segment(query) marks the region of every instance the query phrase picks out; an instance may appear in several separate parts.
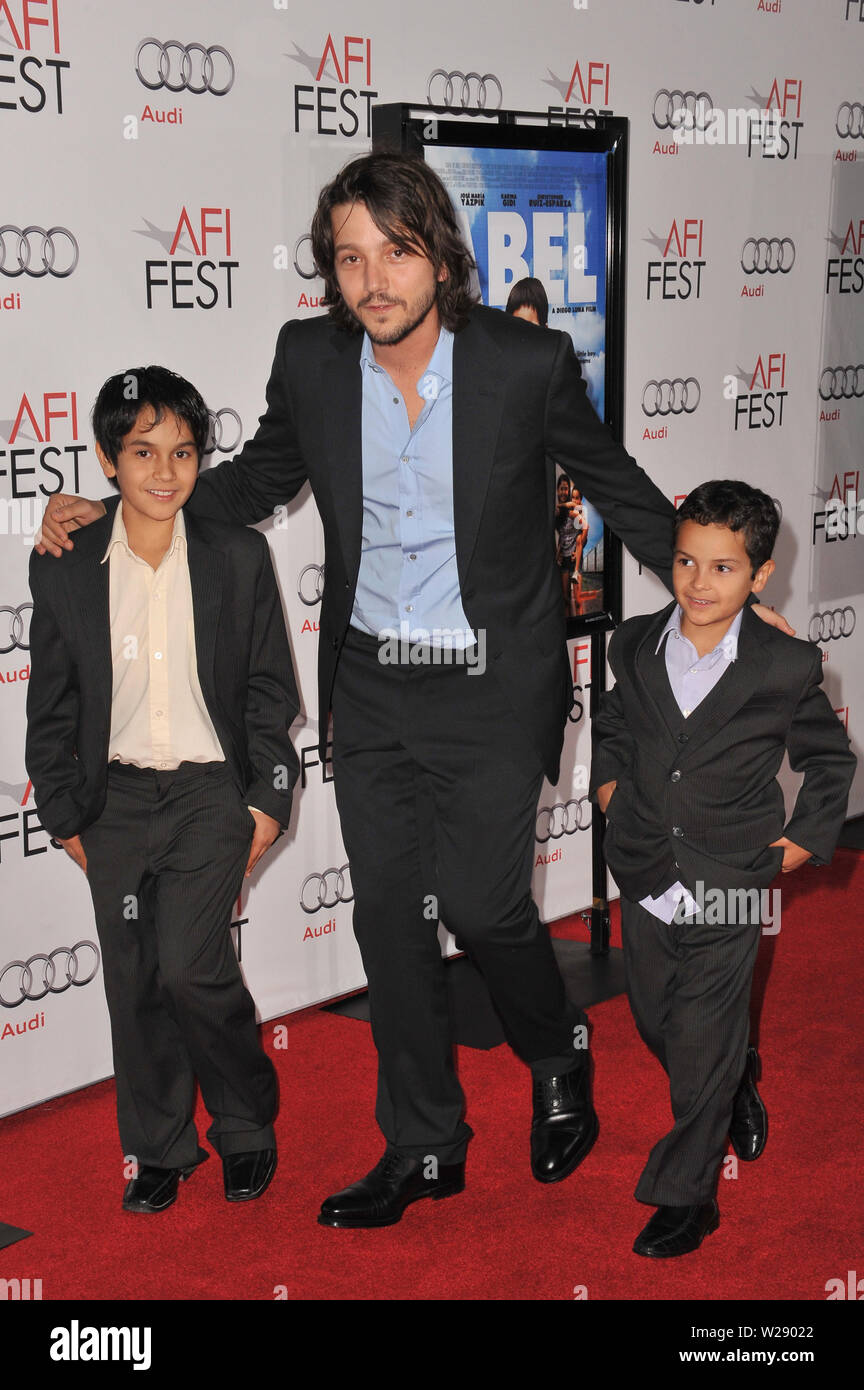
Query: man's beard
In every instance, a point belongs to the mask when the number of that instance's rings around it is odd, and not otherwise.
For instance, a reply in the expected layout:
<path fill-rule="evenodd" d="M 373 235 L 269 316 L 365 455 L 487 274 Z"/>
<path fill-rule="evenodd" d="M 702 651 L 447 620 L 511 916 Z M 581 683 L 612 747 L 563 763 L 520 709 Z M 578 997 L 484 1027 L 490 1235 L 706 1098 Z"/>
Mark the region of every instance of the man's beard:
<path fill-rule="evenodd" d="M 407 323 L 389 329 L 385 328 L 374 331 L 363 323 L 359 313 L 355 312 L 355 317 L 368 334 L 370 341 L 374 344 L 384 346 L 396 345 L 401 342 L 423 322 L 437 301 L 437 290 L 433 288 L 426 299 L 421 301 L 416 305 L 412 314 Z"/>

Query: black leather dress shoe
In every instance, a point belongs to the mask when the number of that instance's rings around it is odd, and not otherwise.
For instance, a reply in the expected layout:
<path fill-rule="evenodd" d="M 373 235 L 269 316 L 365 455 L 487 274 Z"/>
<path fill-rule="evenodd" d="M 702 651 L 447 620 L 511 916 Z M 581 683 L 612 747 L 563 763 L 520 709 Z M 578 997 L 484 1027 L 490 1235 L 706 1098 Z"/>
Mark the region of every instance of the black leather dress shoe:
<path fill-rule="evenodd" d="M 412 1203 L 427 1197 L 438 1200 L 461 1192 L 464 1188 L 464 1162 L 449 1164 L 438 1163 L 434 1165 L 434 1173 L 427 1177 L 430 1159 L 421 1160 L 389 1149 L 372 1171 L 357 1183 L 344 1189 L 325 1200 L 318 1218 L 319 1224 L 334 1227 L 360 1228 L 379 1227 L 394 1224 L 400 1220 L 406 1207 Z"/>
<path fill-rule="evenodd" d="M 127 1183 L 122 1201 L 123 1209 L 131 1212 L 150 1213 L 161 1212 L 169 1207 L 176 1201 L 179 1183 L 189 1177 L 198 1164 L 182 1169 L 175 1168 L 167 1169 L 144 1165 L 139 1168 L 137 1176 Z"/>
<path fill-rule="evenodd" d="M 669 1258 L 683 1255 L 697 1249 L 706 1235 L 716 1230 L 719 1223 L 719 1214 L 716 1200 L 708 1203 L 688 1206 L 660 1206 L 640 1233 L 633 1245 L 634 1253 L 655 1258 Z"/>
<path fill-rule="evenodd" d="M 565 1075 L 533 1082 L 533 1118 L 530 1141 L 532 1174 L 538 1181 L 546 1183 L 557 1182 L 567 1177 L 587 1155 L 596 1140 L 599 1127 L 591 1096 L 591 1060 L 587 1056 L 580 1066 Z"/>
<path fill-rule="evenodd" d="M 228 1201 L 237 1202 L 253 1200 L 263 1194 L 275 1173 L 277 1162 L 277 1154 L 275 1149 L 266 1149 L 251 1152 L 227 1155 L 222 1158 L 225 1196 Z"/>
<path fill-rule="evenodd" d="M 729 1134 L 734 1152 L 741 1161 L 749 1162 L 757 1160 L 764 1150 L 767 1138 L 767 1112 L 755 1085 L 761 1073 L 761 1062 L 757 1049 L 751 1044 L 748 1048 L 744 1073 L 735 1096 Z"/>

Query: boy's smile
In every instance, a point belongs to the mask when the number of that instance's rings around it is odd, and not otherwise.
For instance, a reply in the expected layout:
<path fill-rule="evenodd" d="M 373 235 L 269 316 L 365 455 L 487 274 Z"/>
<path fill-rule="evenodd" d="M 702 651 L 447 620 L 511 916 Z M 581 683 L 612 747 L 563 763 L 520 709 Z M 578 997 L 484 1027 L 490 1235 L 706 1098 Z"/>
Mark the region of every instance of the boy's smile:
<path fill-rule="evenodd" d="M 675 595 L 682 610 L 681 631 L 693 644 L 700 656 L 707 655 L 723 637 L 751 591 L 760 593 L 774 569 L 774 560 L 768 560 L 752 575 L 752 564 L 745 547 L 744 533 L 713 523 L 704 526 L 687 519 L 678 529 L 673 561 L 673 583 Z"/>

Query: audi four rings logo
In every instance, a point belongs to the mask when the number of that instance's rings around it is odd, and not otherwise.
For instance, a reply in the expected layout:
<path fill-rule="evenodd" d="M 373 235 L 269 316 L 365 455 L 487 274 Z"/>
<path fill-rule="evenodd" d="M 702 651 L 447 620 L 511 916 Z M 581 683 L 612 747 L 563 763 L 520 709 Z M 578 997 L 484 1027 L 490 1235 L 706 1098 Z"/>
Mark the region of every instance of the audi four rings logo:
<path fill-rule="evenodd" d="M 141 83 L 147 88 L 154 91 L 164 88 L 173 93 L 184 91 L 194 94 L 210 93 L 218 97 L 225 94 L 233 87 L 235 75 L 233 60 L 227 49 L 218 44 L 207 47 L 197 42 L 184 45 L 173 39 L 164 43 L 151 36 L 141 41 L 136 52 L 136 73 Z"/>
<path fill-rule="evenodd" d="M 30 615 L 34 605 L 28 601 L 15 608 L 6 605 L 0 606 L 0 614 L 10 615 L 0 623 L 0 655 L 6 655 L 16 648 L 22 650 L 29 650 Z M 26 610 L 28 614 L 26 620 L 23 616 Z M 8 625 L 8 634 L 4 631 Z"/>
<path fill-rule="evenodd" d="M 860 102 L 851 103 L 845 101 L 839 105 L 836 121 L 836 131 L 841 138 L 864 138 L 864 105 Z"/>
<path fill-rule="evenodd" d="M 16 960 L 8 963 L 0 973 L 0 1005 L 6 1008 L 15 1008 L 26 1000 L 33 1002 L 39 1001 L 49 993 L 60 994 L 74 985 L 80 987 L 92 981 L 98 970 L 100 959 L 98 947 L 91 941 L 81 940 L 71 948 L 59 947 L 47 955 L 35 954 L 26 960 Z"/>
<path fill-rule="evenodd" d="M 699 405 L 701 398 L 701 389 L 698 381 L 693 377 L 685 379 L 675 379 L 651 380 L 647 382 L 643 391 L 642 404 L 643 413 L 650 418 L 659 415 L 665 416 L 670 414 L 693 413 Z"/>
<path fill-rule="evenodd" d="M 856 610 L 848 604 L 845 608 L 814 613 L 810 620 L 808 635 L 811 642 L 825 642 L 851 636 L 855 629 L 857 620 Z"/>
<path fill-rule="evenodd" d="M 298 596 L 306 606 L 313 606 L 320 602 L 324 592 L 324 565 L 309 563 L 301 570 L 298 580 Z"/>
<path fill-rule="evenodd" d="M 238 413 L 232 408 L 223 408 L 216 412 L 210 411 L 210 432 L 205 454 L 210 454 L 217 450 L 224 453 L 232 453 L 238 448 L 242 437 L 242 422 Z M 229 429 L 229 437 L 227 443 L 225 436 L 225 423 L 226 419 L 237 427 Z"/>
<path fill-rule="evenodd" d="M 551 807 L 541 807 L 538 811 L 535 830 L 535 838 L 538 843 L 545 843 L 552 839 L 558 839 L 565 835 L 573 834 L 578 830 L 587 830 L 591 824 L 591 804 L 586 794 L 576 799 L 571 799 L 564 803 L 559 803 Z"/>
<path fill-rule="evenodd" d="M 740 263 L 745 274 L 765 274 L 788 273 L 795 263 L 796 251 L 794 242 L 789 238 L 754 238 L 750 237 L 743 244 Z"/>
<path fill-rule="evenodd" d="M 48 274 L 61 279 L 72 274 L 78 264 L 79 250 L 76 238 L 68 229 L 58 226 L 46 229 L 31 224 L 22 229 L 10 224 L 0 225 L 0 274 L 13 278 L 25 274 L 33 278 L 41 278 Z M 17 262 L 17 268 L 11 268 L 7 263 L 13 256 Z"/>
<path fill-rule="evenodd" d="M 704 91 L 699 92 L 661 89 L 655 95 L 652 115 L 655 126 L 659 129 L 686 128 L 706 131 L 713 113 L 713 101 L 710 95 Z"/>
<path fill-rule="evenodd" d="M 311 254 L 311 235 L 307 233 L 298 238 L 294 248 L 293 261 L 295 271 L 302 279 L 311 280 L 317 278 L 318 272 Z M 301 248 L 305 247 L 308 242 L 308 265 L 301 265 L 300 260 Z"/>
<path fill-rule="evenodd" d="M 852 366 L 829 368 L 824 369 L 820 379 L 819 394 L 823 400 L 834 400 L 858 398 L 864 396 L 864 363 Z"/>
<path fill-rule="evenodd" d="M 497 111 L 502 107 L 503 91 L 499 78 L 491 73 L 481 74 L 473 71 L 465 73 L 458 71 L 447 72 L 442 69 L 436 69 L 430 74 L 427 84 L 427 103 L 436 110 L 442 112 L 477 114 L 487 111 Z"/>
<path fill-rule="evenodd" d="M 300 905 L 303 911 L 309 914 L 315 913 L 322 908 L 330 909 L 340 903 L 348 903 L 353 901 L 353 890 L 351 885 L 349 864 L 345 863 L 341 869 L 329 868 L 322 873 L 314 873 L 307 876 L 302 885 L 300 895 Z"/>

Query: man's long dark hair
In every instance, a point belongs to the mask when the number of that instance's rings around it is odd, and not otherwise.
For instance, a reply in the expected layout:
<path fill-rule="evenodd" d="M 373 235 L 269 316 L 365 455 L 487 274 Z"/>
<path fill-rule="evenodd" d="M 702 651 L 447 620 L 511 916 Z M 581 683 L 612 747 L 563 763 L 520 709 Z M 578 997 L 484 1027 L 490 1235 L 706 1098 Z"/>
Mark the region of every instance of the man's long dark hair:
<path fill-rule="evenodd" d="M 350 331 L 361 331 L 361 325 L 344 303 L 336 276 L 331 214 L 335 205 L 362 203 L 381 232 L 405 251 L 426 253 L 437 272 L 444 267 L 448 275 L 437 284 L 437 306 L 443 326 L 454 332 L 463 326 L 477 297 L 471 293 L 470 276 L 475 266 L 461 236 L 450 199 L 444 185 L 422 158 L 393 152 L 377 152 L 352 160 L 321 192 L 311 228 L 312 249 L 317 268 L 325 283 L 325 293 L 320 300 L 339 326 Z"/>

